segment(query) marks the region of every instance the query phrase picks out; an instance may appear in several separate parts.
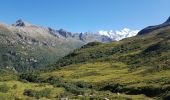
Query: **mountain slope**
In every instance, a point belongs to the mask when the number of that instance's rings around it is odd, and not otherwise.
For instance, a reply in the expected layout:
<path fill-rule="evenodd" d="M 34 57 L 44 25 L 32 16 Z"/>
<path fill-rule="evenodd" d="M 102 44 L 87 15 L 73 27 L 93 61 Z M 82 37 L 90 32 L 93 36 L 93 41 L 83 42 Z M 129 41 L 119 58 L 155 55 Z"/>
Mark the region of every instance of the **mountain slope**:
<path fill-rule="evenodd" d="M 51 63 L 55 61 L 59 58 L 70 52 L 72 50 L 79 47 L 85 43 L 82 43 L 82 42 L 74 40 L 61 38 L 59 39 L 55 37 L 50 34 L 49 33 L 47 29 L 38 28 L 34 26 L 28 27 L 19 27 L 7 26 L 2 24 L 1 26 L 0 24 L 0 49 L 1 47 L 0 57 L 1 67 L 8 68 L 6 69 L 11 69 L 15 71 L 27 71 L 40 68 L 47 64 Z"/>
<path fill-rule="evenodd" d="M 156 29 L 148 33 L 144 33 L 145 35 L 138 34 L 137 36 L 130 38 L 125 39 L 121 41 L 109 43 L 104 44 L 104 43 L 93 42 L 81 47 L 73 52 L 57 61 L 56 64 L 50 65 L 53 69 L 49 72 L 41 73 L 40 77 L 46 80 L 51 80 L 50 82 L 56 78 L 54 77 L 60 78 L 67 83 L 72 83 L 75 85 L 84 89 L 88 88 L 89 89 L 93 89 L 97 91 L 110 91 L 113 93 L 117 93 L 129 95 L 140 95 L 142 94 L 153 99 L 169 100 L 170 96 L 169 92 L 170 90 L 170 59 L 170 26 L 160 28 Z M 110 95 L 106 96 L 110 99 L 113 99 Z M 86 95 L 90 92 L 84 91 Z M 53 70 L 56 69 L 56 71 Z"/>
<path fill-rule="evenodd" d="M 143 35 L 153 31 L 165 28 L 168 28 L 170 25 L 170 17 L 167 19 L 168 20 L 163 23 L 159 25 L 151 26 L 149 26 L 145 28 L 138 33 L 138 35 Z"/>

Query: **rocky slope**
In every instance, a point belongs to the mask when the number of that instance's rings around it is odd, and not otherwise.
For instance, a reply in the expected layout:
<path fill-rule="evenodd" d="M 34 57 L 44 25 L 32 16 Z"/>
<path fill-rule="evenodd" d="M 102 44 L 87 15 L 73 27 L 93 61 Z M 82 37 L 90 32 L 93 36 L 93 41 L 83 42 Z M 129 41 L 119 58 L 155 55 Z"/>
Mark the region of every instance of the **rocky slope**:
<path fill-rule="evenodd" d="M 78 40 L 72 39 L 66 39 L 62 36 L 58 36 L 48 28 L 44 28 L 35 26 L 30 24 L 26 24 L 24 21 L 24 24 L 20 23 L 11 26 L 11 25 L 0 24 L 0 52 L 0 57 L 1 67 L 14 70 L 15 71 L 22 71 L 20 72 L 26 71 L 30 71 L 36 69 L 42 68 L 44 65 L 49 64 L 55 61 L 59 58 L 63 56 L 73 50 L 83 45 L 84 43 Z"/>

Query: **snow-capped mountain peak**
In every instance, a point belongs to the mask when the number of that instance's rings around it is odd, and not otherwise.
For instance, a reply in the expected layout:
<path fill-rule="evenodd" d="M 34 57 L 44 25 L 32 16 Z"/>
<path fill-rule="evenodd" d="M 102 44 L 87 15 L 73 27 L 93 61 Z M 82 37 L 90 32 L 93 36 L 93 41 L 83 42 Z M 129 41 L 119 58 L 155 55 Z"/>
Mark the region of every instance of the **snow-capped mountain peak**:
<path fill-rule="evenodd" d="M 131 37 L 137 35 L 137 32 L 138 34 L 139 30 L 133 30 L 126 28 L 122 29 L 124 30 L 118 31 L 114 31 L 112 30 L 108 31 L 100 30 L 98 33 L 98 34 L 110 37 L 111 38 L 114 40 L 118 41 L 123 39 L 126 38 Z"/>

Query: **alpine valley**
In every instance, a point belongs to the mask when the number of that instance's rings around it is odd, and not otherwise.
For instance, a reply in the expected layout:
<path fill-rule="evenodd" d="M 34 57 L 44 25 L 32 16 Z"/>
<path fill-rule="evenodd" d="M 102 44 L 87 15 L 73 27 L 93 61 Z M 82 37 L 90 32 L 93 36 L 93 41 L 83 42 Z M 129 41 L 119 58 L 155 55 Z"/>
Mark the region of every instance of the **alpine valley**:
<path fill-rule="evenodd" d="M 0 24 L 0 68 L 0 100 L 67 100 L 170 100 L 170 16 L 167 21 L 159 25 L 151 26 L 147 27 L 140 31 L 136 30 L 130 30 L 126 28 L 121 31 L 101 31 L 94 33 L 89 32 L 81 33 L 75 33 L 69 32 L 63 29 L 56 30 L 51 28 L 46 28 L 33 25 L 20 19 L 13 25 Z"/>
<path fill-rule="evenodd" d="M 79 48 L 84 45 L 90 42 L 98 41 L 99 42 L 109 42 L 114 41 L 121 37 L 122 36 L 118 36 L 110 37 L 106 35 L 101 35 L 97 33 L 86 32 L 84 33 L 77 33 L 67 32 L 67 31 L 63 29 L 55 30 L 51 28 L 47 28 L 33 25 L 21 19 L 19 19 L 13 24 L 12 25 L 0 24 L 0 49 L 1 47 L 0 56 L 0 66 L 1 66 L 6 69 L 10 69 L 17 72 L 25 72 L 32 71 L 43 68 L 45 66 L 53 63 L 62 57 L 75 49 Z M 129 32 L 124 34 L 125 35 L 131 32 L 130 30 Z M 126 36 L 129 37 L 131 36 Z"/>

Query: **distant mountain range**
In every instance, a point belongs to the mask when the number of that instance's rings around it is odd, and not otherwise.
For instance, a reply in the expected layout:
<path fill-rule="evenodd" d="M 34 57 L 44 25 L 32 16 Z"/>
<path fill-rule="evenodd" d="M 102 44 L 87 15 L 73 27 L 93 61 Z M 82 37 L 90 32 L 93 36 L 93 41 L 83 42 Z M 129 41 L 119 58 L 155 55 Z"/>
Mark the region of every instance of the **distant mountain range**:
<path fill-rule="evenodd" d="M 102 31 L 102 30 L 98 32 L 93 32 L 95 33 L 91 32 L 79 33 L 75 33 L 69 32 L 63 29 L 56 30 L 49 27 L 47 28 L 45 28 L 38 26 L 33 25 L 27 22 L 22 20 L 23 19 L 20 19 L 15 22 L 17 23 L 12 24 L 12 26 L 17 27 L 36 27 L 43 30 L 48 30 L 50 34 L 56 37 L 61 38 L 72 38 L 76 40 L 79 40 L 85 42 L 92 42 L 96 41 L 101 42 L 105 42 L 118 41 L 122 39 L 134 36 L 140 31 L 138 30 L 131 30 L 127 28 L 124 28 L 124 29 L 120 31 L 116 31 L 114 32 L 113 30 L 107 31 Z"/>
<path fill-rule="evenodd" d="M 49 27 L 48 28 L 39 26 L 33 25 L 27 22 L 22 20 L 23 19 L 20 19 L 16 21 L 17 22 L 11 25 L 13 26 L 9 25 L 8 28 L 11 29 L 12 32 L 14 28 L 24 31 L 26 33 L 33 34 L 31 35 L 35 34 L 33 35 L 37 34 L 38 36 L 38 33 L 41 33 L 42 36 L 46 36 L 44 37 L 51 35 L 49 36 L 54 37 L 58 40 L 63 39 L 68 39 L 66 40 L 70 39 L 75 40 L 77 41 L 86 43 L 95 41 L 104 42 L 108 42 L 113 41 L 112 39 L 106 36 L 101 35 L 97 34 L 92 34 L 91 32 L 81 33 L 75 33 L 69 32 L 63 29 L 57 29 L 59 30 L 53 29 Z"/>
<path fill-rule="evenodd" d="M 108 31 L 104 31 L 102 30 L 98 32 L 98 34 L 110 37 L 112 40 L 116 40 L 117 41 L 121 40 L 125 38 L 132 37 L 136 35 L 138 35 L 136 34 L 140 31 L 138 30 L 131 30 L 127 28 L 122 29 L 124 30 L 118 31 L 114 31 L 112 30 Z"/>

